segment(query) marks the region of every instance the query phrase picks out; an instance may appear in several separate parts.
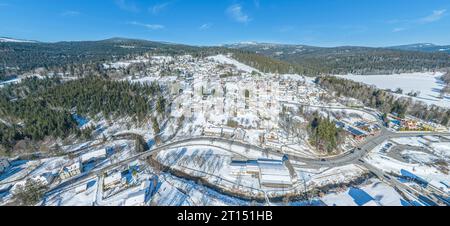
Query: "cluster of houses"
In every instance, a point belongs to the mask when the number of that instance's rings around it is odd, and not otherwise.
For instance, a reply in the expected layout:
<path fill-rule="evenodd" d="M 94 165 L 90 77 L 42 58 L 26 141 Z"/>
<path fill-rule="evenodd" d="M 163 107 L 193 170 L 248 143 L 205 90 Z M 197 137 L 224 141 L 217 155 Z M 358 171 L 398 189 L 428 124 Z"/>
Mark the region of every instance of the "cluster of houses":
<path fill-rule="evenodd" d="M 285 103 L 321 104 L 320 99 L 327 93 L 319 88 L 310 85 L 304 77 L 296 75 L 289 76 L 281 75 L 263 75 L 249 71 L 241 70 L 231 66 L 212 64 L 216 65 L 205 71 L 190 71 L 189 74 L 193 75 L 190 80 L 180 79 L 172 84 L 170 90 L 177 97 L 173 100 L 172 111 L 175 117 L 183 116 L 195 122 L 198 117 L 206 122 L 197 125 L 202 128 L 202 134 L 208 136 L 216 136 L 245 141 L 255 144 L 279 149 L 284 141 L 279 139 L 279 115 L 282 111 Z M 224 77 L 220 75 L 230 70 L 241 75 L 239 76 Z"/>
<path fill-rule="evenodd" d="M 401 118 L 393 114 L 389 114 L 388 117 L 388 126 L 393 129 L 399 131 L 427 131 L 444 132 L 448 132 L 448 128 L 445 127 L 439 124 L 431 122 L 426 122 L 422 120 L 415 118 L 411 116 L 406 116 L 405 118 Z"/>

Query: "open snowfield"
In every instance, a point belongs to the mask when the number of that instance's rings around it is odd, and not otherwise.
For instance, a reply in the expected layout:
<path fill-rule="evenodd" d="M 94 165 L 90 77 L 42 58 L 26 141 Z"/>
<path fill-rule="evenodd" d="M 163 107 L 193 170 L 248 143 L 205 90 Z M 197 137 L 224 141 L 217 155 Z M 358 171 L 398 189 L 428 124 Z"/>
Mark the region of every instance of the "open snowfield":
<path fill-rule="evenodd" d="M 348 188 L 345 192 L 339 193 L 333 193 L 327 195 L 321 200 L 330 206 L 371 206 L 369 205 L 378 206 L 400 206 L 409 205 L 393 188 L 382 182 L 377 179 L 371 179 L 369 184 L 364 185 L 359 188 Z"/>
<path fill-rule="evenodd" d="M 347 183 L 357 178 L 366 172 L 366 170 L 354 164 L 350 164 L 345 166 L 332 168 L 319 173 L 320 174 L 309 174 L 304 172 L 303 169 L 299 171 L 299 177 L 303 179 L 304 178 L 311 178 L 307 183 L 312 187 L 318 187 L 325 186 L 331 184 Z"/>
<path fill-rule="evenodd" d="M 396 138 L 392 139 L 392 141 L 400 145 L 404 145 L 418 147 L 425 147 L 428 142 L 428 141 L 422 138 L 418 137 L 404 137 L 400 138 Z"/>
<path fill-rule="evenodd" d="M 222 64 L 227 64 L 236 66 L 237 69 L 250 73 L 251 73 L 254 71 L 259 72 L 258 70 L 254 68 L 244 64 L 231 58 L 224 55 L 218 55 L 216 56 L 208 57 L 208 59 L 215 61 Z"/>
<path fill-rule="evenodd" d="M 408 159 L 413 161 L 413 162 L 430 164 L 439 159 L 437 157 L 427 153 L 418 151 L 405 150 L 401 152 L 402 156 L 403 156 Z"/>
<path fill-rule="evenodd" d="M 444 142 L 440 143 L 434 143 L 429 146 L 435 151 L 434 153 L 440 156 L 450 158 L 450 142 Z"/>
<path fill-rule="evenodd" d="M 0 43 L 14 42 L 17 43 L 37 43 L 34 41 L 27 40 L 11 39 L 13 38 L 0 37 Z"/>
<path fill-rule="evenodd" d="M 374 85 L 379 88 L 384 89 L 390 89 L 394 91 L 398 88 L 403 89 L 403 96 L 407 96 L 406 94 L 412 91 L 415 92 L 420 90 L 420 95 L 414 100 L 422 101 L 428 104 L 432 104 L 443 107 L 450 108 L 450 97 L 446 97 L 443 99 L 439 99 L 439 92 L 444 86 L 440 78 L 444 73 L 407 73 L 405 74 L 381 75 L 334 75 L 337 77 L 343 78 L 355 81 L 364 83 L 370 85 Z"/>

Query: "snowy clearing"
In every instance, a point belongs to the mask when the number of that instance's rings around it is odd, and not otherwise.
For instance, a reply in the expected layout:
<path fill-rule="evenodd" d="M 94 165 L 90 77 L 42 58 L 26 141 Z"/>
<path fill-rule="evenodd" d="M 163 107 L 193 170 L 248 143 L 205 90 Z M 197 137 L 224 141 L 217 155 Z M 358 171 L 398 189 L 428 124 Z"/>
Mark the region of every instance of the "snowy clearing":
<path fill-rule="evenodd" d="M 444 99 L 439 99 L 440 91 L 444 86 L 440 78 L 444 74 L 439 72 L 437 73 L 408 73 L 404 74 L 382 75 L 372 75 L 368 76 L 362 75 L 334 75 L 338 77 L 364 83 L 370 85 L 374 85 L 379 88 L 384 89 L 390 89 L 394 91 L 398 88 L 402 88 L 404 95 L 400 96 L 407 96 L 406 94 L 410 92 L 415 92 L 419 90 L 420 94 L 417 98 L 413 98 L 413 99 L 424 102 L 431 105 L 432 104 L 443 107 L 450 108 L 450 97 L 444 97 Z"/>

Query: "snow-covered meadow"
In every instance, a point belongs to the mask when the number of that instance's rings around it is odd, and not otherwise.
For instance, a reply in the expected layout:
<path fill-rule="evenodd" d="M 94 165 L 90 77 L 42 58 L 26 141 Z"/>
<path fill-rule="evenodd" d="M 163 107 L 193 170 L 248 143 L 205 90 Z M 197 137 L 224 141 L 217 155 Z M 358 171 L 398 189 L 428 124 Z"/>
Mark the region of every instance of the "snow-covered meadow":
<path fill-rule="evenodd" d="M 450 108 L 450 97 L 448 96 L 444 97 L 443 99 L 439 98 L 440 94 L 440 90 L 444 88 L 444 85 L 440 78 L 444 74 L 440 72 L 433 73 L 429 72 L 425 73 L 407 73 L 403 74 L 381 75 L 336 75 L 334 76 L 376 86 L 381 89 L 390 89 L 394 91 L 398 88 L 400 88 L 404 91 L 402 96 L 409 97 L 405 94 L 412 92 L 420 92 L 419 96 L 412 99 L 424 102 L 431 105 L 432 104 L 443 107 Z"/>

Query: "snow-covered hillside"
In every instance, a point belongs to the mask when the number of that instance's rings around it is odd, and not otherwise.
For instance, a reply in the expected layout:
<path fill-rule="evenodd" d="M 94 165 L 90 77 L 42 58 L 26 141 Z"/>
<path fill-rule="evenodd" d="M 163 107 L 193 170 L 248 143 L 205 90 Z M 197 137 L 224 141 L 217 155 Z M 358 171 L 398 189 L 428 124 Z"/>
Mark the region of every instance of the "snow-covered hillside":
<path fill-rule="evenodd" d="M 0 37 L 0 43 L 10 42 L 21 43 L 35 43 L 35 41 L 25 40 L 15 39 L 4 37 Z"/>
<path fill-rule="evenodd" d="M 374 85 L 379 88 L 384 89 L 390 89 L 394 91 L 398 88 L 400 88 L 404 91 L 402 96 L 408 96 L 405 94 L 412 92 L 420 92 L 419 96 L 413 99 L 424 102 L 431 105 L 432 104 L 443 107 L 450 108 L 450 97 L 440 98 L 440 91 L 445 87 L 440 79 L 440 77 L 444 74 L 439 72 L 435 73 L 428 72 L 426 73 L 411 73 L 387 75 L 372 75 L 368 76 L 364 75 L 335 75 L 338 77 L 364 83 L 370 85 Z"/>
<path fill-rule="evenodd" d="M 258 70 L 254 68 L 244 64 L 227 56 L 223 55 L 218 55 L 216 56 L 208 57 L 208 59 L 213 60 L 219 63 L 223 64 L 227 64 L 236 66 L 237 69 L 250 73 L 251 73 L 254 71 L 259 72 Z"/>

